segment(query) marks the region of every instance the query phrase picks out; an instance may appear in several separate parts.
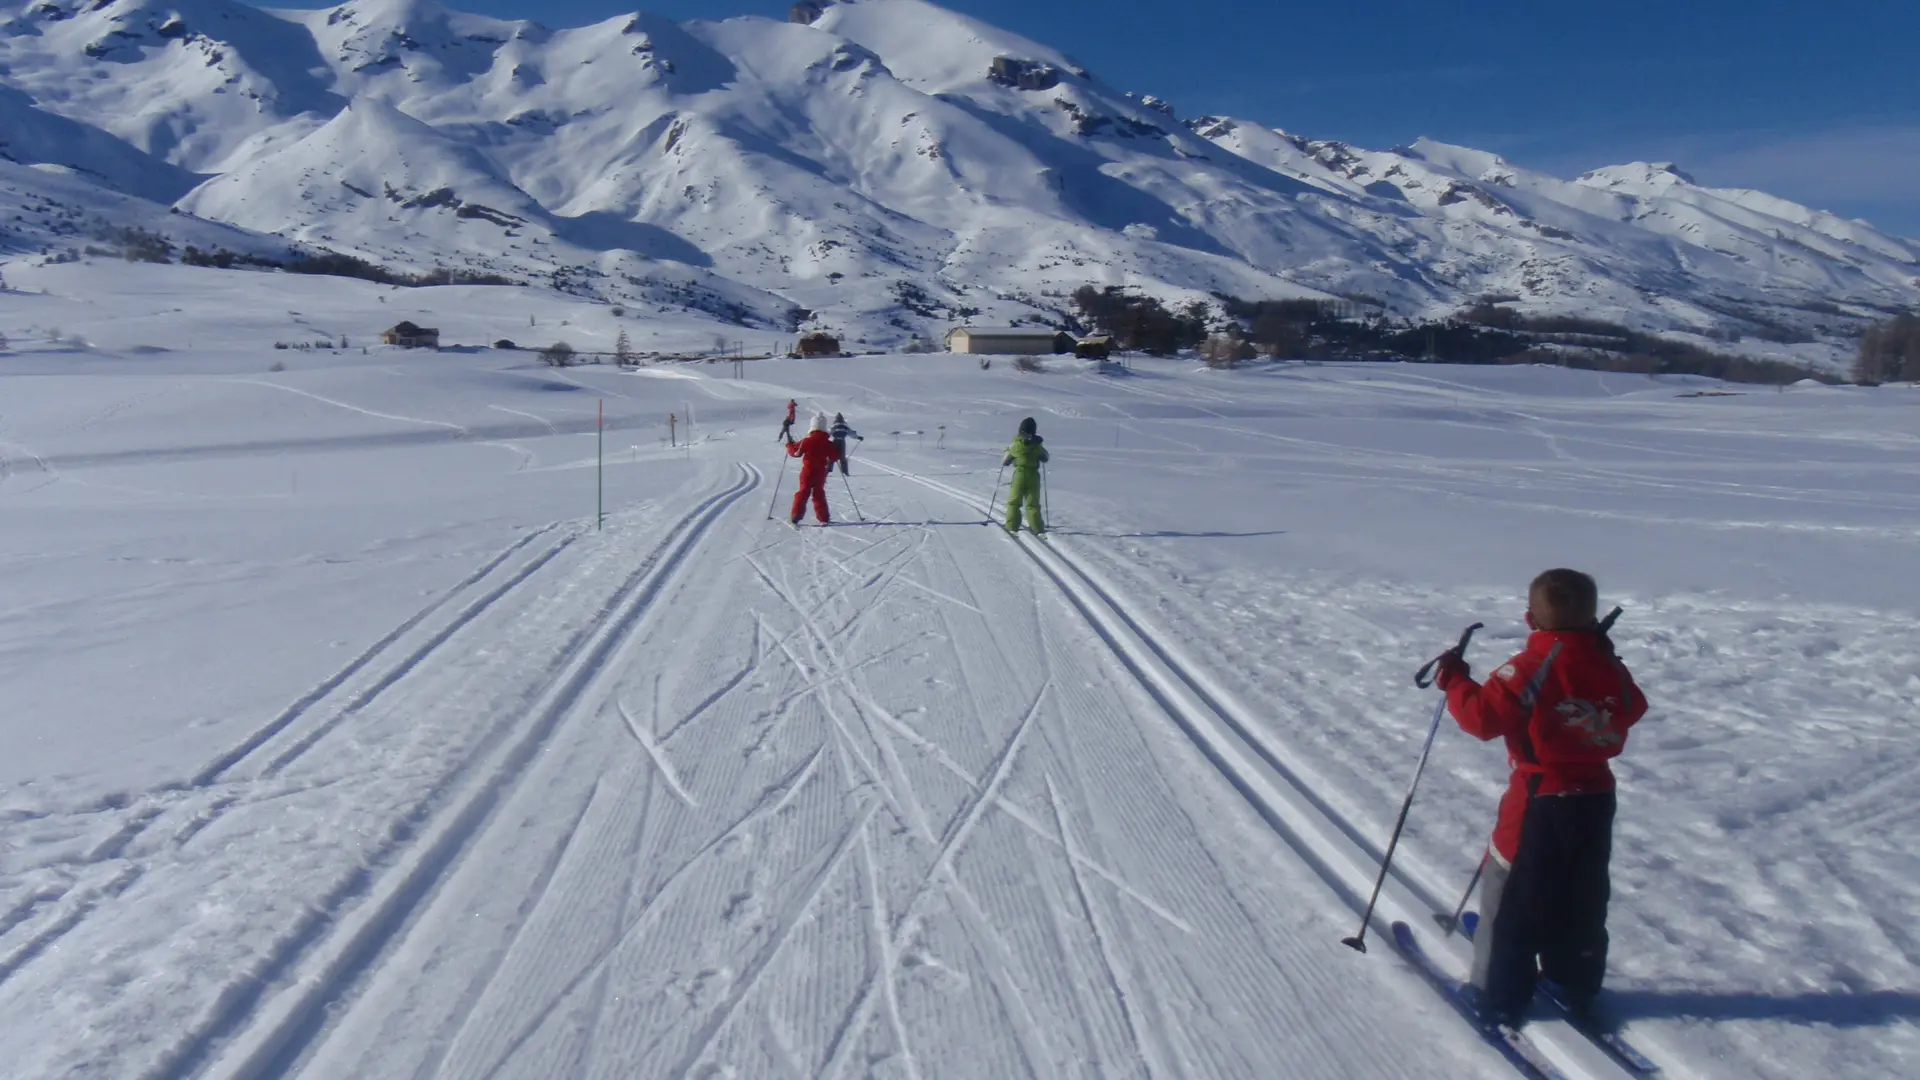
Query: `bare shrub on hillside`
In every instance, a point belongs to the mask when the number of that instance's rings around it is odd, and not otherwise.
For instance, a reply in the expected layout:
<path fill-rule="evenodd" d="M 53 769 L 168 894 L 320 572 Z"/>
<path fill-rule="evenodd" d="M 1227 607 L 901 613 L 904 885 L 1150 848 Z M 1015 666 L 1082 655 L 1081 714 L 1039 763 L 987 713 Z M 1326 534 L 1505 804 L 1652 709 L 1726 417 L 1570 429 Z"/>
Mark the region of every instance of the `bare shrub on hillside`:
<path fill-rule="evenodd" d="M 1040 373 L 1046 370 L 1043 362 L 1039 357 L 1032 355 L 1023 355 L 1016 358 L 1015 362 L 1017 370 L 1027 373 Z"/>
<path fill-rule="evenodd" d="M 564 367 L 572 365 L 576 358 L 576 350 L 569 344 L 563 341 L 558 341 L 542 350 L 540 354 L 541 360 L 551 366 Z"/>

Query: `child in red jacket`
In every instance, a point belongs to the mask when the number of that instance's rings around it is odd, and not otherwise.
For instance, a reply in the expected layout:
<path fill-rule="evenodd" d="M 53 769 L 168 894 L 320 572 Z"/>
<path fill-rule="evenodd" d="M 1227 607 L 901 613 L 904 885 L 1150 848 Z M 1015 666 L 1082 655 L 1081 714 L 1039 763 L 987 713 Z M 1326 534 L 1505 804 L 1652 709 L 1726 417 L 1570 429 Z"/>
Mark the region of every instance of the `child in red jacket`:
<path fill-rule="evenodd" d="M 1518 1026 L 1541 976 L 1560 986 L 1573 1009 L 1588 1016 L 1603 981 L 1609 940 L 1606 928 L 1612 827 L 1616 807 L 1615 782 L 1608 761 L 1622 752 L 1629 728 L 1644 715 L 1648 704 L 1596 620 L 1597 587 L 1590 575 L 1557 568 L 1540 574 L 1530 585 L 1527 621 L 1532 632 L 1525 649 L 1478 685 L 1464 660 L 1455 655 L 1442 662 L 1437 680 L 1460 727 L 1483 741 L 1505 738 L 1513 773 L 1502 801 L 1481 886 L 1481 920 L 1475 935 L 1474 984 L 1485 1023 Z"/>
<path fill-rule="evenodd" d="M 825 487 L 832 465 L 842 457 L 830 436 L 824 414 L 816 414 L 807 437 L 797 442 L 788 438 L 787 451 L 789 455 L 803 460 L 799 475 L 799 485 L 793 501 L 789 523 L 797 526 L 804 512 L 807 501 L 811 498 L 817 519 L 821 525 L 831 524 Z"/>

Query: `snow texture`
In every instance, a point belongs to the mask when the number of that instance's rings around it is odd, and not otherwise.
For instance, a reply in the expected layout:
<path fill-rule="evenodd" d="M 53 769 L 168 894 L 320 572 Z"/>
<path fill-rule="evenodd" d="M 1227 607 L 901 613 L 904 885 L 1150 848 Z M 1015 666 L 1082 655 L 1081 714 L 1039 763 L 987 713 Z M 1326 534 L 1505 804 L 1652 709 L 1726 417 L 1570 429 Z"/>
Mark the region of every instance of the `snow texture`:
<path fill-rule="evenodd" d="M 715 322 L 611 318 L 605 306 L 533 288 L 424 289 L 168 266 L 10 263 L 0 305 L 0 765 L 0 1058 L 15 1077 L 1504 1077 L 1511 1072 L 1390 949 L 1346 950 L 1434 702 L 1409 675 L 1471 620 L 1488 622 L 1469 659 L 1483 672 L 1519 646 L 1526 579 L 1551 564 L 1585 567 L 1627 612 L 1614 637 L 1654 704 L 1621 761 L 1610 1002 L 1671 1078 L 1909 1077 L 1920 1057 L 1914 648 L 1919 426 L 1910 387 L 1737 389 L 1710 382 L 1534 368 L 1277 364 L 1219 373 L 1177 360 L 1119 370 L 1057 359 L 1034 373 L 942 355 L 656 366 L 549 369 L 527 354 L 457 345 L 521 331 L 657 347 L 711 338 Z M 1479 855 L 1504 776 L 1502 753 L 1444 730 L 1373 930 L 1451 907 Z M 775 516 L 794 479 L 773 440 L 788 397 L 866 432 L 832 497 L 836 525 L 792 531 Z M 983 526 L 1004 443 L 1028 414 L 1049 442 L 1049 544 Z M 1545 1013 L 1527 1030 L 1568 1076 L 1618 1079 L 1619 1067 Z M 419 353 L 361 345 L 399 317 L 441 326 L 453 348 Z M 605 529 L 594 529 L 597 404 L 606 404 Z M 1433 945 L 1441 964 L 1464 970 L 1459 939 Z"/>

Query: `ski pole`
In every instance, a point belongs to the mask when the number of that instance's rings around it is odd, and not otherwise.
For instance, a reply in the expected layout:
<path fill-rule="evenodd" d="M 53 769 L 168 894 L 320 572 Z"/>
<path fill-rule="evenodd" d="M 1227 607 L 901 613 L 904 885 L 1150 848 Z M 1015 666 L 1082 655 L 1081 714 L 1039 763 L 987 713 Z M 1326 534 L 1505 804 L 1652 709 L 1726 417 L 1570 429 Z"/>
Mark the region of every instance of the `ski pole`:
<path fill-rule="evenodd" d="M 992 524 L 994 511 L 997 504 L 997 493 L 1001 485 L 1006 467 L 1004 461 L 997 476 L 995 486 L 989 500 L 987 511 L 987 520 L 982 524 Z"/>
<path fill-rule="evenodd" d="M 842 475 L 849 496 L 849 500 L 852 505 L 859 520 L 865 521 L 864 515 L 861 511 L 859 507 L 846 474 L 844 472 Z"/>
<path fill-rule="evenodd" d="M 767 513 L 767 520 L 771 520 L 780 495 L 784 479 L 784 470 L 791 455 L 783 453 L 782 464 L 778 479 L 773 489 L 772 495 Z"/>
<path fill-rule="evenodd" d="M 1413 802 L 1417 786 L 1428 760 L 1447 706 L 1447 700 L 1444 695 L 1436 706 L 1417 765 L 1384 854 L 1381 867 L 1364 912 L 1357 935 L 1343 939 L 1343 944 L 1362 953 L 1366 952 L 1365 937 L 1379 896 L 1383 888 L 1398 841 L 1401 836 Z M 1447 656 L 1463 656 L 1472 636 L 1484 624 L 1476 623 L 1466 629 L 1455 646 L 1427 663 L 1415 675 L 1416 685 L 1423 688 L 1431 685 L 1430 673 Z"/>
<path fill-rule="evenodd" d="M 1436 923 L 1443 931 L 1443 936 L 1451 936 L 1460 926 L 1462 917 L 1473 893 L 1483 875 L 1491 852 L 1483 852 L 1483 856 L 1469 882 L 1454 912 L 1450 915 L 1443 913 L 1434 913 L 1433 917 Z"/>
<path fill-rule="evenodd" d="M 1052 529 L 1055 525 L 1050 509 L 1050 502 L 1048 498 L 1048 492 L 1046 463 L 1043 459 L 1040 466 L 1042 517 L 1048 529 Z"/>

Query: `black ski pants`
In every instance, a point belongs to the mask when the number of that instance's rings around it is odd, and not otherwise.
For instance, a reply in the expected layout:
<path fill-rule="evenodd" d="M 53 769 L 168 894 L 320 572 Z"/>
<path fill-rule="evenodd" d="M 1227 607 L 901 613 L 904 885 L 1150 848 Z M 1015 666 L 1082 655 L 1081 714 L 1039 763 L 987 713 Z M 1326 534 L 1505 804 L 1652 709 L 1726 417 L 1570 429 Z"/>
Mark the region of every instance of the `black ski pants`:
<path fill-rule="evenodd" d="M 1518 1019 L 1532 1000 L 1538 976 L 1560 985 L 1574 1003 L 1588 1003 L 1598 994 L 1604 978 L 1609 940 L 1606 928 L 1612 829 L 1617 803 L 1614 792 L 1593 794 L 1536 796 L 1527 805 L 1518 852 L 1497 897 L 1485 897 L 1479 934 L 1492 934 L 1482 999 L 1487 1014 Z"/>

